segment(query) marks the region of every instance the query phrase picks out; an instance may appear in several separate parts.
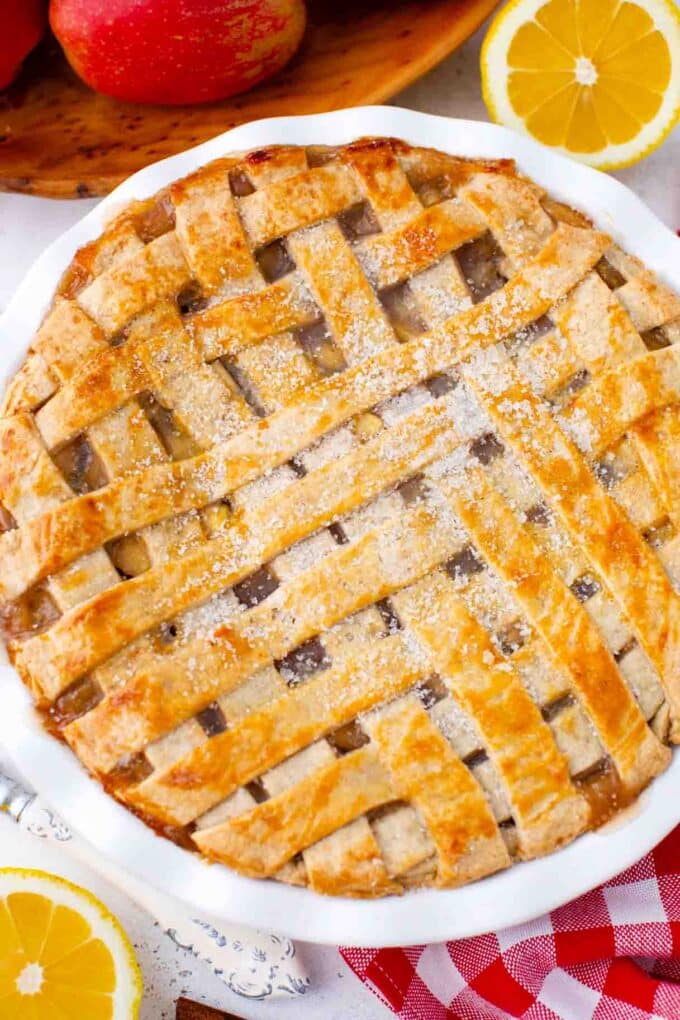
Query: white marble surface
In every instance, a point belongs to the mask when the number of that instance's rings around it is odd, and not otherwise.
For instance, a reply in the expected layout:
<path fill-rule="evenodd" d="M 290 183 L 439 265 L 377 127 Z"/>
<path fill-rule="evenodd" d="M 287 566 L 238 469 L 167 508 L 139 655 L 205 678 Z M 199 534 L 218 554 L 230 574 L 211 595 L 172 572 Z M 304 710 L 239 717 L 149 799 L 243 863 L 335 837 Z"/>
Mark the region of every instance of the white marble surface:
<path fill-rule="evenodd" d="M 68 856 L 18 832 L 9 820 L 0 816 L 0 866 L 38 867 L 63 875 L 94 891 L 120 919 L 133 940 L 144 975 L 146 990 L 141 1020 L 171 1020 L 174 1016 L 174 1002 L 181 993 L 205 1000 L 251 1020 L 380 1020 L 391 1015 L 352 975 L 335 949 L 299 945 L 312 982 L 306 997 L 257 1003 L 234 996 L 205 966 L 175 947 L 131 900 L 87 868 L 70 860 Z M 4 306 L 29 265 L 41 250 L 95 204 L 89 200 L 59 202 L 23 196 L 0 195 L 0 310 Z M 482 120 L 488 119 L 479 90 L 478 60 L 483 29 L 454 55 L 395 99 L 395 104 L 428 112 Z M 675 130 L 660 150 L 641 163 L 616 175 L 639 194 L 666 224 L 680 229 L 680 188 L 677 181 L 680 162 L 680 129 Z"/>

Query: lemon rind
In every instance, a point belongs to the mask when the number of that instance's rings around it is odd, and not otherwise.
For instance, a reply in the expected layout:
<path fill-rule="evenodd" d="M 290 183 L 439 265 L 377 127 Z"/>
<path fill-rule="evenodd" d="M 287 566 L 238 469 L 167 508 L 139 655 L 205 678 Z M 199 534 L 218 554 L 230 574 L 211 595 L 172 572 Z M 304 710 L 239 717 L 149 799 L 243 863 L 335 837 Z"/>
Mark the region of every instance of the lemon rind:
<path fill-rule="evenodd" d="M 44 896 L 55 904 L 69 907 L 79 914 L 90 924 L 94 937 L 102 940 L 111 953 L 116 970 L 117 984 L 113 999 L 114 1010 L 112 1020 L 134 1020 L 138 1015 L 143 992 L 142 977 L 131 943 L 119 921 L 93 894 L 64 878 L 37 869 L 3 868 L 0 872 L 0 899 L 4 899 L 8 894 L 19 892 L 29 892 Z"/>
<path fill-rule="evenodd" d="M 680 18 L 680 11 L 671 0 L 636 0 L 640 5 L 649 12 L 668 41 L 672 62 L 671 80 L 660 110 L 631 141 L 616 145 L 610 145 L 594 153 L 579 153 L 562 146 L 545 146 L 553 151 L 601 170 L 614 170 L 635 164 L 659 148 L 680 120 Z M 535 14 L 549 0 L 512 0 L 497 14 L 487 33 L 482 46 L 480 60 L 483 99 L 494 122 L 515 130 L 531 138 L 539 144 L 544 144 L 529 132 L 524 121 L 513 109 L 507 94 L 508 73 L 507 53 L 513 37 L 518 28 Z M 656 14 L 661 15 L 662 23 L 657 19 Z M 499 61 L 503 72 L 499 74 Z M 492 85 L 495 80 L 501 84 Z"/>

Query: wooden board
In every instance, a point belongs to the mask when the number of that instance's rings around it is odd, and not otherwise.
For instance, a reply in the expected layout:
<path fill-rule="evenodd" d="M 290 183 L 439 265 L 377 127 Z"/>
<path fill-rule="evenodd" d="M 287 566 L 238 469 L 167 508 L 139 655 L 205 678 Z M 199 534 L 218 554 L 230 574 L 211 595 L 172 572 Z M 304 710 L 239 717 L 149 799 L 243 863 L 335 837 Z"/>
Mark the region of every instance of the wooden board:
<path fill-rule="evenodd" d="M 310 0 L 308 28 L 301 49 L 284 71 L 252 91 L 217 103 L 183 107 L 144 106 L 115 101 L 94 93 L 74 75 L 54 40 L 46 40 L 30 57 L 19 79 L 0 100 L 0 189 L 59 197 L 76 197 L 105 194 L 133 172 L 154 161 L 194 145 L 246 121 L 273 116 L 312 113 L 386 100 L 433 66 L 468 38 L 499 0 L 351 0 L 347 3 Z"/>

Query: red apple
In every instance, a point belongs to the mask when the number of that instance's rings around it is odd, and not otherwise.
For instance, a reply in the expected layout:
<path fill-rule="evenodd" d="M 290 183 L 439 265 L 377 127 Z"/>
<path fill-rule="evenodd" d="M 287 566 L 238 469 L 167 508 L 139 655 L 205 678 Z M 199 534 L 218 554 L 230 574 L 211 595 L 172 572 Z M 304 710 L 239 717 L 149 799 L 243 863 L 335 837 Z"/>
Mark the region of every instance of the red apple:
<path fill-rule="evenodd" d="M 47 25 L 45 0 L 0 0 L 0 17 L 2 24 L 2 40 L 0 40 L 0 90 L 5 89 L 15 78 L 21 67 L 23 60 L 42 38 Z"/>
<path fill-rule="evenodd" d="M 223 98 L 251 87 L 283 67 L 297 49 L 305 26 L 304 0 L 50 0 L 50 24 L 76 73 L 95 90 L 119 99 L 146 103 L 179 104 L 202 102 Z"/>

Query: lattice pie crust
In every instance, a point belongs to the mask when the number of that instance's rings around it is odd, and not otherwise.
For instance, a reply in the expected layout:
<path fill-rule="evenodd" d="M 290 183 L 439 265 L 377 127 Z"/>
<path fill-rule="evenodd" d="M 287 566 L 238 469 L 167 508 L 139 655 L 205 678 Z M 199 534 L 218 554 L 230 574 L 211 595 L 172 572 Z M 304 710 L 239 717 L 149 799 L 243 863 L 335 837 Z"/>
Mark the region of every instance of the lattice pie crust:
<path fill-rule="evenodd" d="M 380 896 L 415 885 L 455 886 L 556 848 L 620 808 L 669 763 L 669 743 L 680 741 L 680 299 L 582 216 L 552 200 L 508 163 L 461 160 L 392 140 L 364 139 L 341 149 L 278 147 L 221 159 L 124 212 L 74 259 L 4 401 L 0 462 L 2 619 L 12 659 L 50 724 L 113 794 L 165 834 L 249 876 L 272 877 L 333 894 Z"/>

